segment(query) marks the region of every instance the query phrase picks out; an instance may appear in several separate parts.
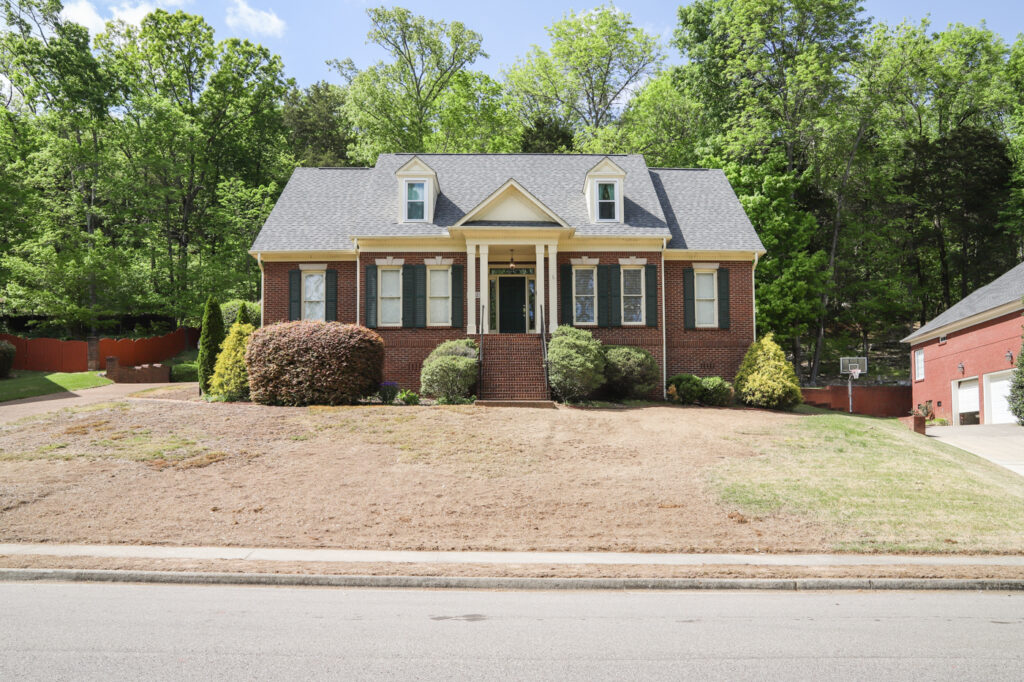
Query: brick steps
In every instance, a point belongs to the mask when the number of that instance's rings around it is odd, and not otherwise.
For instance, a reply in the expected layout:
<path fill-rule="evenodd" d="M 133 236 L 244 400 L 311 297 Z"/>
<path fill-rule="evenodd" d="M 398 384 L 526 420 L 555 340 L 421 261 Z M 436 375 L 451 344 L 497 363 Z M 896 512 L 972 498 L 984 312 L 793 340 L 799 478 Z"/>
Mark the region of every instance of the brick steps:
<path fill-rule="evenodd" d="M 481 400 L 500 401 L 545 401 L 549 399 L 543 363 L 543 351 L 540 336 L 536 334 L 489 334 L 481 337 L 483 353 L 482 378 L 477 397 Z"/>

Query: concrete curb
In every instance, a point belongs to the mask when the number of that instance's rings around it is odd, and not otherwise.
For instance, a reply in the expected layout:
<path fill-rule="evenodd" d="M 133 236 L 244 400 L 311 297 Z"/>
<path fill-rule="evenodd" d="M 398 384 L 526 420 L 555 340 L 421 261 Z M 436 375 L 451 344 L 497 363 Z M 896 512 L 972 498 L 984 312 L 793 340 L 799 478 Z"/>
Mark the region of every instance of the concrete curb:
<path fill-rule="evenodd" d="M 976 579 L 916 579 L 894 578 L 869 579 L 851 578 L 752 579 L 646 578 L 549 578 L 327 575 L 108 570 L 49 569 L 0 569 L 0 582 L 29 582 L 38 581 L 242 585 L 341 587 L 436 589 L 543 590 L 776 590 L 799 591 L 828 590 L 951 590 L 1024 591 L 1024 580 Z"/>

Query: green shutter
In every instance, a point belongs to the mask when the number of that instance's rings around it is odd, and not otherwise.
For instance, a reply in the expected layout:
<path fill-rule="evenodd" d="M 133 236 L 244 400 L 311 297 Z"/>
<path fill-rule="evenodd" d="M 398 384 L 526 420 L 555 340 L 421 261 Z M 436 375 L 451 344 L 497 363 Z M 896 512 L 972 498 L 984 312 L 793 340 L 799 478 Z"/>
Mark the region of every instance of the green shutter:
<path fill-rule="evenodd" d="M 612 306 L 611 301 L 610 266 L 606 265 L 597 265 L 597 322 L 599 327 L 608 327 L 610 323 L 610 313 Z"/>
<path fill-rule="evenodd" d="M 684 268 L 683 273 L 684 309 L 684 329 L 696 329 L 695 318 L 695 291 L 694 270 L 691 268 Z"/>
<path fill-rule="evenodd" d="M 730 326 L 730 317 L 729 305 L 730 299 L 729 270 L 726 268 L 719 268 L 717 280 L 718 286 L 718 329 L 728 330 Z"/>
<path fill-rule="evenodd" d="M 369 328 L 377 328 L 377 265 L 367 265 L 366 269 L 365 286 L 366 290 L 365 295 L 365 314 L 366 326 Z"/>
<path fill-rule="evenodd" d="M 301 273 L 298 269 L 289 271 L 289 321 L 301 320 Z"/>
<path fill-rule="evenodd" d="M 416 283 L 415 266 L 411 265 L 404 265 L 402 268 L 402 327 L 411 328 L 416 326 Z"/>
<path fill-rule="evenodd" d="M 619 265 L 609 265 L 609 274 L 610 290 L 608 299 L 609 317 L 609 325 L 613 327 L 621 326 L 622 322 L 621 275 L 621 269 Z"/>
<path fill-rule="evenodd" d="M 658 327 L 658 307 L 657 265 L 646 265 L 644 269 L 645 273 L 645 310 L 646 326 L 651 327 Z"/>
<path fill-rule="evenodd" d="M 568 325 L 573 325 L 572 277 L 572 266 L 568 264 L 563 264 L 559 266 L 560 274 L 561 324 Z"/>
<path fill-rule="evenodd" d="M 337 280 L 337 270 L 327 269 L 325 275 L 325 321 L 337 321 L 337 293 L 338 289 Z"/>
<path fill-rule="evenodd" d="M 451 278 L 452 314 L 451 319 L 452 327 L 461 329 L 464 325 L 464 295 L 465 291 L 464 272 L 464 266 L 460 264 L 456 264 L 451 266 Z"/>
<path fill-rule="evenodd" d="M 427 319 L 426 305 L 427 301 L 426 266 L 422 264 L 413 266 L 415 277 L 415 327 L 422 328 L 426 327 Z"/>

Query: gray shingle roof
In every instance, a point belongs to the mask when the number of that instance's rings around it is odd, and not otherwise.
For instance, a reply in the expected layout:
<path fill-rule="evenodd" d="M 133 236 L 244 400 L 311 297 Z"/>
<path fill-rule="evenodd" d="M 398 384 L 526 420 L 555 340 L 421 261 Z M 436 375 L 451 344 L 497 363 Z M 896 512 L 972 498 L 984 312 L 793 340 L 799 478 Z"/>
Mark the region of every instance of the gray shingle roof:
<path fill-rule="evenodd" d="M 1024 263 L 1021 263 L 987 285 L 978 289 L 933 319 L 913 333 L 903 339 L 904 344 L 927 338 L 931 332 L 946 326 L 1015 301 L 1020 301 L 1024 295 Z"/>
<path fill-rule="evenodd" d="M 352 250 L 354 237 L 448 235 L 448 229 L 511 178 L 574 229 L 578 236 L 645 236 L 671 239 L 670 248 L 764 250 L 723 173 L 719 171 L 648 169 L 642 155 L 613 155 L 609 157 L 626 172 L 623 190 L 624 222 L 620 223 L 591 223 L 583 194 L 585 174 L 606 156 L 602 155 L 484 154 L 381 154 L 374 168 L 297 168 L 251 248 L 255 252 L 279 251 Z M 417 155 L 437 174 L 439 190 L 433 223 L 400 223 L 395 171 Z"/>

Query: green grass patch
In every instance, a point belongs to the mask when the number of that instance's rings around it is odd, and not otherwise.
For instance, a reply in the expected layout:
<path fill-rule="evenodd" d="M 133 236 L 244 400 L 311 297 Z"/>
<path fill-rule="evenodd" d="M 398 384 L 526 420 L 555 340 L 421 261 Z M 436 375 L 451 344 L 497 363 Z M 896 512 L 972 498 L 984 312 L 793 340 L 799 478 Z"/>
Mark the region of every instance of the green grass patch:
<path fill-rule="evenodd" d="M 62 373 L 58 372 L 40 372 L 21 370 L 12 371 L 11 377 L 6 379 L 0 379 L 0 402 L 45 395 L 67 391 L 73 391 L 106 385 L 112 383 L 109 379 L 101 376 L 96 372 Z"/>
<path fill-rule="evenodd" d="M 834 551 L 996 552 L 1023 552 L 1024 548 L 1024 478 L 973 455 L 906 430 L 894 420 L 868 418 L 805 407 L 798 411 L 806 415 L 799 423 L 747 441 L 760 453 L 755 457 L 725 459 L 714 469 L 710 479 L 722 502 L 752 516 L 794 515 L 827 527 Z"/>

